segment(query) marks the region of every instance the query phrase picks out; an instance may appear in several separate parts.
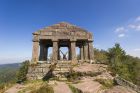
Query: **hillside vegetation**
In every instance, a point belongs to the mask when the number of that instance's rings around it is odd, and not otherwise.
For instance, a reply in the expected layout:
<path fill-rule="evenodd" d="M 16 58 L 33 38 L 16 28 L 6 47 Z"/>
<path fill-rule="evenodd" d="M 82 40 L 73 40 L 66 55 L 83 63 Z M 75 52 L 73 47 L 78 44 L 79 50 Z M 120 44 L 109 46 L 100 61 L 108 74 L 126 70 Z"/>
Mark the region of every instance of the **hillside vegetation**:
<path fill-rule="evenodd" d="M 140 87 L 140 60 L 139 58 L 128 55 L 126 55 L 126 52 L 121 48 L 119 44 L 115 44 L 115 46 L 111 48 L 110 47 L 107 51 L 95 49 L 95 58 L 97 63 L 103 63 L 109 65 L 109 68 L 108 68 L 112 73 L 112 75 L 116 75 L 117 74 L 123 78 L 132 82 L 135 84 L 139 85 Z"/>
<path fill-rule="evenodd" d="M 115 76 L 117 74 L 121 77 L 129 81 L 134 83 L 135 84 L 140 86 L 140 58 L 134 57 L 126 54 L 126 53 L 121 47 L 119 44 L 115 44 L 114 47 L 110 48 L 107 50 L 102 50 L 94 49 L 95 61 L 97 64 L 94 65 L 100 64 L 104 64 L 108 65 L 107 68 L 108 71 L 110 71 L 112 76 Z M 19 82 L 27 81 L 26 80 L 26 76 L 28 69 L 29 61 L 25 61 L 21 63 L 23 64 L 16 64 L 0 65 L 0 93 L 2 93 L 6 90 L 4 86 L 9 87 L 12 86 L 10 85 L 18 81 Z M 42 89 L 42 93 L 47 90 L 52 91 L 52 92 L 49 93 L 53 93 L 52 87 L 51 89 L 50 86 L 47 85 L 44 86 L 41 86 L 41 87 L 37 89 L 32 91 L 32 93 L 40 93 L 40 92 Z M 113 82 L 109 83 L 103 82 L 107 80 L 96 80 L 100 83 L 107 87 L 111 87 L 113 86 Z M 75 75 L 75 73 L 71 75 L 72 79 L 74 76 L 74 80 L 76 80 L 75 77 L 77 77 L 78 74 L 76 73 Z M 72 88 L 74 87 L 70 87 L 74 90 L 76 90 Z M 89 67 L 88 69 L 90 69 Z M 45 87 L 47 86 L 49 87 Z"/>
<path fill-rule="evenodd" d="M 0 65 L 0 84 L 9 82 L 13 82 L 16 81 L 16 73 L 20 66 L 20 64 L 16 63 L 14 64 L 10 64 Z"/>

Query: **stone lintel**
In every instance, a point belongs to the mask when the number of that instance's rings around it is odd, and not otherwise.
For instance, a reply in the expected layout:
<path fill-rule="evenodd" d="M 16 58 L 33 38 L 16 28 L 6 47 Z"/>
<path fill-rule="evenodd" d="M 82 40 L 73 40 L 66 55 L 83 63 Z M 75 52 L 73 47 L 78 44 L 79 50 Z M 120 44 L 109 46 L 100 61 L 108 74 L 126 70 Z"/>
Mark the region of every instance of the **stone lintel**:
<path fill-rule="evenodd" d="M 58 39 L 52 39 L 52 42 L 58 42 Z"/>
<path fill-rule="evenodd" d="M 32 42 L 39 42 L 39 40 L 37 40 L 33 39 Z"/>
<path fill-rule="evenodd" d="M 76 39 L 70 39 L 70 42 L 76 42 Z"/>

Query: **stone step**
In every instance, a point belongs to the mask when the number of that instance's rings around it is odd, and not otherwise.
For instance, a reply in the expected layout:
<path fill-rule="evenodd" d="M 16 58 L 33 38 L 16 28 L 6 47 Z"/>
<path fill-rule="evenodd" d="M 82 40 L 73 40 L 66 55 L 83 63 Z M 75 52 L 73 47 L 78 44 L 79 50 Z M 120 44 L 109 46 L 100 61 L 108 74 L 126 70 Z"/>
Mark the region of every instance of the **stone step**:
<path fill-rule="evenodd" d="M 65 66 L 72 66 L 69 64 L 58 64 L 56 65 Z"/>
<path fill-rule="evenodd" d="M 72 65 L 70 64 L 66 64 L 60 63 L 62 64 L 58 63 L 56 64 L 59 65 Z"/>
<path fill-rule="evenodd" d="M 68 70 L 55 70 L 53 71 L 63 72 L 61 71 L 65 72 L 66 71 L 70 71 Z"/>
<path fill-rule="evenodd" d="M 67 68 L 55 68 L 54 70 L 60 71 L 61 70 L 70 70 Z"/>
<path fill-rule="evenodd" d="M 70 68 L 72 67 L 60 66 L 56 66 L 56 68 Z"/>
<path fill-rule="evenodd" d="M 57 74 L 58 73 L 65 73 L 70 71 L 53 71 L 53 73 Z"/>

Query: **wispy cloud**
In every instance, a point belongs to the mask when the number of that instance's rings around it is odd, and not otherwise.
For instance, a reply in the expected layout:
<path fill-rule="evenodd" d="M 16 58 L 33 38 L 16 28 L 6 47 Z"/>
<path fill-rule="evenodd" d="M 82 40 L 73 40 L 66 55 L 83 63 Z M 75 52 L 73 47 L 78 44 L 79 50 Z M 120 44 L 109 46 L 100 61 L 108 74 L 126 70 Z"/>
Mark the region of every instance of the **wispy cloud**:
<path fill-rule="evenodd" d="M 140 21 L 140 17 L 139 15 L 136 19 L 136 21 Z"/>
<path fill-rule="evenodd" d="M 119 34 L 118 37 L 120 38 L 125 37 L 125 34 Z"/>
<path fill-rule="evenodd" d="M 140 24 L 132 24 L 128 25 L 129 28 L 135 31 L 140 31 Z"/>
<path fill-rule="evenodd" d="M 116 32 L 119 38 L 121 37 L 125 37 L 128 33 L 127 32 L 131 31 L 135 31 L 140 32 L 140 16 L 139 16 L 133 20 L 128 24 L 124 26 L 121 26 L 115 29 L 115 34 Z"/>
<path fill-rule="evenodd" d="M 140 48 L 136 48 L 136 49 L 133 50 L 135 51 L 140 51 Z"/>
<path fill-rule="evenodd" d="M 119 27 L 117 28 L 116 28 L 115 32 L 120 33 L 125 32 L 127 30 L 123 27 Z"/>

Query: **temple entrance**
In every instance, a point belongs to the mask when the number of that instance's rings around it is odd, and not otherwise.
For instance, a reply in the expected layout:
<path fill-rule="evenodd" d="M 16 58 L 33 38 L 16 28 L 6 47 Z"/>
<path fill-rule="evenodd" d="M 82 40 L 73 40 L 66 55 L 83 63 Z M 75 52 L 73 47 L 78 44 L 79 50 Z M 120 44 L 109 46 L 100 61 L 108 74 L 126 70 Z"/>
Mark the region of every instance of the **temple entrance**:
<path fill-rule="evenodd" d="M 65 60 L 65 61 L 69 60 L 69 52 L 68 47 L 61 47 L 59 50 L 59 56 L 60 56 L 59 60 Z"/>
<path fill-rule="evenodd" d="M 48 51 L 47 63 L 50 63 L 51 62 L 53 57 L 52 55 L 53 51 L 51 46 L 50 48 L 49 46 Z"/>
<path fill-rule="evenodd" d="M 78 60 L 82 59 L 80 57 L 80 48 L 78 47 L 76 47 L 76 56 L 77 60 Z"/>

